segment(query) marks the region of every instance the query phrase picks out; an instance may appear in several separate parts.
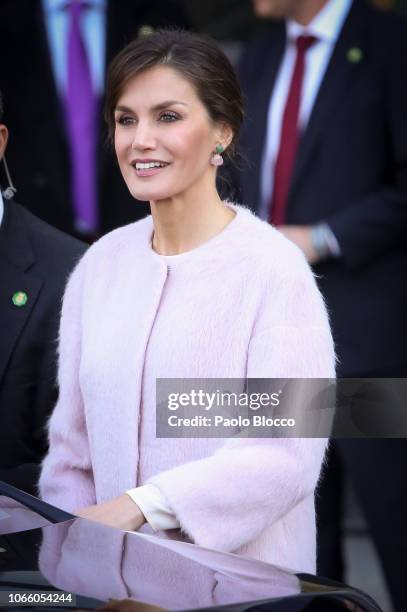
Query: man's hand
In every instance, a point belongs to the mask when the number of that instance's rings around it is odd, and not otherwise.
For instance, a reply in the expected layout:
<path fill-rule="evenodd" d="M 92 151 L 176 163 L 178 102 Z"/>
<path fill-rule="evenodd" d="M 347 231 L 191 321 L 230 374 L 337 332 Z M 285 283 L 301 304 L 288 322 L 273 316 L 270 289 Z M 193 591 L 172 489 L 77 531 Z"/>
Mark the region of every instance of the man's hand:
<path fill-rule="evenodd" d="M 318 256 L 313 246 L 311 238 L 311 226 L 291 225 L 283 225 L 276 228 L 284 235 L 298 246 L 303 252 L 307 260 L 311 264 L 318 262 Z"/>
<path fill-rule="evenodd" d="M 138 529 L 146 522 L 143 514 L 137 505 L 127 494 L 124 494 L 107 502 L 87 507 L 77 510 L 74 514 L 77 516 L 123 530 L 130 531 L 134 531 Z"/>

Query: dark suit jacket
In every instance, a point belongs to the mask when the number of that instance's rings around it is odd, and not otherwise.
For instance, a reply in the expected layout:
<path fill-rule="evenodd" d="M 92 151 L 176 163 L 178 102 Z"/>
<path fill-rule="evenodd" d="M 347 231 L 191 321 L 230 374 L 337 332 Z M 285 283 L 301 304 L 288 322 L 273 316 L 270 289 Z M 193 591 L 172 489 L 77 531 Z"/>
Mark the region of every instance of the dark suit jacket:
<path fill-rule="evenodd" d="M 383 13 L 360 0 L 355 0 L 336 45 L 299 148 L 287 206 L 287 223 L 308 225 L 324 220 L 331 226 L 341 247 L 343 257 L 315 266 L 321 288 L 327 300 L 340 361 L 339 372 L 344 375 L 380 374 L 405 375 L 407 368 L 407 285 L 406 281 L 407 257 L 407 29 L 405 20 L 390 13 Z M 248 47 L 241 60 L 240 77 L 247 100 L 247 118 L 241 141 L 243 153 L 249 161 L 240 172 L 240 199 L 255 210 L 259 201 L 261 159 L 266 133 L 267 111 L 277 72 L 285 47 L 285 22 L 272 22 L 269 28 Z M 348 51 L 355 48 L 361 51 L 360 61 L 350 62 Z"/>
<path fill-rule="evenodd" d="M 38 465 L 46 451 L 45 423 L 56 401 L 56 345 L 62 296 L 67 278 L 71 270 L 84 251 L 86 247 L 80 242 L 51 227 L 14 202 L 5 201 L 4 217 L 0 229 L 0 323 L 1 327 L 0 344 L 0 479 L 29 492 L 34 492 L 38 474 Z M 13 305 L 12 298 L 16 292 L 25 292 L 28 297 L 26 304 L 20 307 Z"/>
<path fill-rule="evenodd" d="M 22 202 L 26 202 L 32 212 L 52 225 L 69 233 L 73 233 L 73 215 L 71 206 L 69 161 L 66 136 L 61 106 L 54 81 L 41 5 L 41 0 L 1 0 L 0 5 L 0 89 L 3 93 L 5 105 L 4 121 L 11 133 L 7 154 L 10 170 Z M 147 0 L 108 0 L 106 26 L 106 61 L 108 62 L 131 40 L 135 38 L 143 25 L 158 27 L 170 24 L 185 26 L 186 20 L 180 0 L 161 0 L 154 2 Z M 135 200 L 131 197 L 118 168 L 114 153 L 106 143 L 107 133 L 101 113 L 100 126 L 98 168 L 98 184 L 101 225 L 101 234 L 141 218 L 149 213 L 149 205 Z"/>

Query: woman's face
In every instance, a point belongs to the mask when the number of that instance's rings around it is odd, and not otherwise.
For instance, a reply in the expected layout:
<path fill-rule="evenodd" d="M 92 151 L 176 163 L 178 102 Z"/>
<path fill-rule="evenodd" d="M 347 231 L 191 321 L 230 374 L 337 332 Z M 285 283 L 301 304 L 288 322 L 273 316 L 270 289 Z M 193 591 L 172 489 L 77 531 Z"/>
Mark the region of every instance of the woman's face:
<path fill-rule="evenodd" d="M 215 180 L 215 169 L 210 164 L 210 158 L 221 136 L 221 130 L 210 119 L 204 106 L 198 97 L 192 85 L 177 72 L 171 68 L 163 66 L 156 66 L 136 76 L 128 83 L 118 101 L 115 111 L 115 148 L 120 168 L 130 193 L 138 200 L 158 201 L 181 195 L 200 181 Z"/>

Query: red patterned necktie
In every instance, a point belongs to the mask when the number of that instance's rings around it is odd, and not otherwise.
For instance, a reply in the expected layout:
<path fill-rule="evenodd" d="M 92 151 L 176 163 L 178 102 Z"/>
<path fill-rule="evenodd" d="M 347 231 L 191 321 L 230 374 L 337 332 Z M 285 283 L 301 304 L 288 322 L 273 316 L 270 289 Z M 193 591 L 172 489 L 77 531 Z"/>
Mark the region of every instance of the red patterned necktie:
<path fill-rule="evenodd" d="M 287 200 L 299 141 L 299 130 L 298 123 L 305 62 L 305 53 L 318 40 L 313 36 L 299 36 L 296 40 L 296 60 L 282 120 L 281 133 L 279 147 L 274 169 L 274 184 L 269 217 L 271 223 L 278 226 L 284 224 Z"/>

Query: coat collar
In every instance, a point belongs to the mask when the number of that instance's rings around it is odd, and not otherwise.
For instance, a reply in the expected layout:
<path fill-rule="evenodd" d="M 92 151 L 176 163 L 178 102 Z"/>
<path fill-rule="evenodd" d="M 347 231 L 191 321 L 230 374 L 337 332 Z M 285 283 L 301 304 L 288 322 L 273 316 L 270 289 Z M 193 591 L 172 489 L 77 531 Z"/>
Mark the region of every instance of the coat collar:
<path fill-rule="evenodd" d="M 304 26 L 292 20 L 287 20 L 287 37 L 289 41 L 294 41 L 299 35 L 313 35 L 319 40 L 335 44 L 337 40 L 345 20 L 348 14 L 352 4 L 352 0 L 329 0 L 308 25 Z"/>

